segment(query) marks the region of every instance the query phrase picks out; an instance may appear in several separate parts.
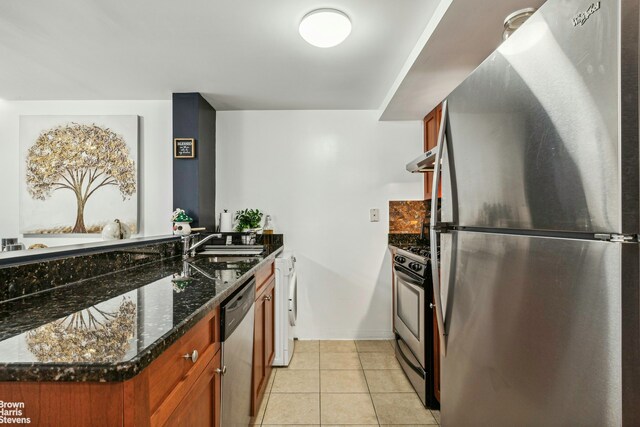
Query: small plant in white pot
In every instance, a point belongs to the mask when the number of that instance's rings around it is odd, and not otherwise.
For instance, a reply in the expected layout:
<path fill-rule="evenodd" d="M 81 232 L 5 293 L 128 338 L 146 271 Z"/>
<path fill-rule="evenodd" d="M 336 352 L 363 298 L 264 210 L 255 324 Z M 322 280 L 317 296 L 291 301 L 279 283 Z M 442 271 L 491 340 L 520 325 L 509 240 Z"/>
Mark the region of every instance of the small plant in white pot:
<path fill-rule="evenodd" d="M 245 209 L 236 212 L 235 216 L 235 220 L 237 223 L 235 229 L 239 232 L 257 232 L 261 230 L 261 225 L 263 214 L 260 210 L 256 209 Z"/>

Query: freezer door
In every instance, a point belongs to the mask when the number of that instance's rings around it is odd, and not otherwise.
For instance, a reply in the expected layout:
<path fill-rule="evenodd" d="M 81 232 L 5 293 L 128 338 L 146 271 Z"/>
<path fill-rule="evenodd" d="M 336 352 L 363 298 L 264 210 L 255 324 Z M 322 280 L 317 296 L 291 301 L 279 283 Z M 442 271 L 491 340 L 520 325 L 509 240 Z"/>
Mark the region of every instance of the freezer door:
<path fill-rule="evenodd" d="M 446 304 L 447 352 L 442 361 L 441 410 L 443 426 L 620 426 L 622 422 L 621 260 L 624 251 L 635 251 L 634 277 L 626 277 L 637 284 L 637 245 L 594 241 L 471 232 L 451 232 L 450 237 L 442 240 L 442 253 L 443 286 L 447 287 Z M 635 345 L 633 360 L 637 364 L 637 322 L 634 331 L 628 330 Z M 636 298 L 635 317 L 638 309 Z"/>
<path fill-rule="evenodd" d="M 584 22 L 574 25 L 573 18 L 590 9 L 591 1 L 568 0 L 548 2 L 505 42 L 448 97 L 450 144 L 457 190 L 458 222 L 460 226 L 578 232 L 638 233 L 638 164 L 637 105 L 621 122 L 619 88 L 621 83 L 619 59 L 620 1 L 597 2 Z M 622 65 L 633 60 L 637 71 L 637 45 L 622 57 Z M 626 88 L 624 94 L 637 100 L 637 72 L 635 86 Z M 626 138 L 621 138 L 628 126 L 636 128 Z"/>

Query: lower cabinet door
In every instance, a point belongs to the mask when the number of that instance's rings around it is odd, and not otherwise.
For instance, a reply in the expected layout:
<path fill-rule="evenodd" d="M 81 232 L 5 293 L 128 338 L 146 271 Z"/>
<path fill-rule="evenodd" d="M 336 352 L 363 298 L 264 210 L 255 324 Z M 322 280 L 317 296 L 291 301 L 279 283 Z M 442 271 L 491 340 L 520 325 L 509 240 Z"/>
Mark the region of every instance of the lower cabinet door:
<path fill-rule="evenodd" d="M 272 370 L 272 363 L 275 355 L 275 279 L 274 277 L 267 284 L 263 286 L 263 290 L 256 299 L 255 306 L 254 341 L 252 391 L 252 396 L 251 415 L 255 416 L 261 403 L 268 380 Z"/>
<path fill-rule="evenodd" d="M 253 358 L 252 392 L 251 401 L 251 416 L 256 416 L 262 397 L 262 389 L 264 388 L 265 366 L 264 360 L 265 338 L 264 334 L 265 318 L 265 301 L 264 297 L 265 293 L 261 293 L 255 301 L 255 308 Z"/>
<path fill-rule="evenodd" d="M 272 363 L 275 356 L 275 319 L 274 315 L 275 309 L 275 277 L 268 286 L 265 292 L 266 297 L 265 306 L 265 337 L 264 344 L 265 376 L 267 381 L 270 375 Z"/>
<path fill-rule="evenodd" d="M 168 419 L 164 425 L 174 427 L 220 427 L 220 402 L 221 380 L 220 375 L 216 370 L 220 368 L 221 356 L 220 350 L 207 366 L 194 385 Z"/>

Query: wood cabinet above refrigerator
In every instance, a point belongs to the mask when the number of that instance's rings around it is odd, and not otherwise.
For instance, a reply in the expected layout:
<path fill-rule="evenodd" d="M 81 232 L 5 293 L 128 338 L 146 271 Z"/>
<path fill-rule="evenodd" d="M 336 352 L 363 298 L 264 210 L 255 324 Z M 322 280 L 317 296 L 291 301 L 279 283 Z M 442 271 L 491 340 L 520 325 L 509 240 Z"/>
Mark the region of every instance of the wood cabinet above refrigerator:
<path fill-rule="evenodd" d="M 436 147 L 442 114 L 442 104 L 440 104 L 426 115 L 423 120 L 424 140 L 424 151 L 426 152 Z M 433 182 L 433 172 L 424 172 L 424 200 L 430 200 L 432 196 L 431 194 Z"/>

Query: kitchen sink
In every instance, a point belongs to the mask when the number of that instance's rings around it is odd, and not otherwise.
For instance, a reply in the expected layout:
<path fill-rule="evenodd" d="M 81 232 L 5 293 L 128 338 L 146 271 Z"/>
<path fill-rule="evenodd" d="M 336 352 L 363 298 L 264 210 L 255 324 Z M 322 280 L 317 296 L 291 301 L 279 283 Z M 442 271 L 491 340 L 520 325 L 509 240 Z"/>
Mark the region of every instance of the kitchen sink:
<path fill-rule="evenodd" d="M 195 259 L 203 259 L 203 262 L 214 263 L 229 263 L 246 262 L 263 258 L 258 255 L 210 255 L 203 252 L 197 254 Z"/>

